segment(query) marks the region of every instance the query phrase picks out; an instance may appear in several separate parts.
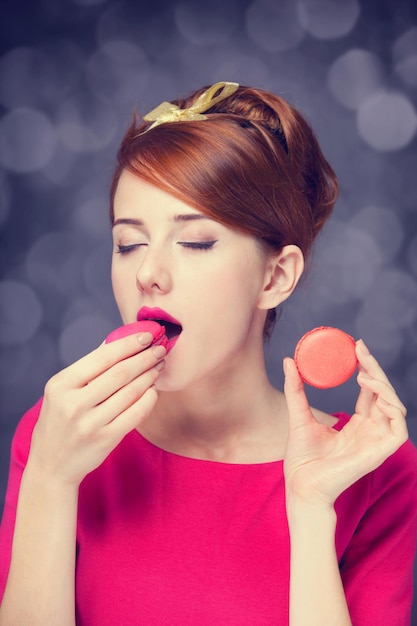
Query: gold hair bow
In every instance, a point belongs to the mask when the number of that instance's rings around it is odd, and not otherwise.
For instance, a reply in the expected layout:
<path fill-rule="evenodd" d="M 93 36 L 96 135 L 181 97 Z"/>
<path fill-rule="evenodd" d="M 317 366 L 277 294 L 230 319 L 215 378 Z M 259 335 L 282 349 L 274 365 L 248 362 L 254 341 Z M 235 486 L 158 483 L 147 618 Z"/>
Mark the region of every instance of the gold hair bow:
<path fill-rule="evenodd" d="M 208 116 L 201 114 L 211 107 L 234 93 L 239 87 L 239 83 L 229 82 L 218 82 L 202 93 L 190 107 L 185 109 L 180 109 L 177 105 L 167 102 L 163 102 L 142 118 L 146 121 L 153 121 L 153 124 L 143 132 L 145 133 L 160 124 L 181 121 L 186 121 L 205 120 Z M 220 88 L 222 90 L 217 96 L 213 97 Z"/>

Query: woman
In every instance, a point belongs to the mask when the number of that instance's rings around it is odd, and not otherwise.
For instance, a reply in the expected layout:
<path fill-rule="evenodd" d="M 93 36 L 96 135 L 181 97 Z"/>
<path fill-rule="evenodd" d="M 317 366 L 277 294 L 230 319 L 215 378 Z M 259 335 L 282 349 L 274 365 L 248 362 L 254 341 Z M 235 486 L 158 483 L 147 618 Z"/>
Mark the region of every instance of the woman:
<path fill-rule="evenodd" d="M 173 103 L 165 103 L 131 126 L 121 144 L 111 192 L 114 247 L 112 274 L 114 294 L 124 323 L 155 318 L 166 325 L 171 350 L 151 345 L 150 333 L 135 334 L 101 346 L 48 381 L 43 399 L 21 421 L 14 439 L 10 480 L 2 530 L 4 595 L 0 625 L 206 625 L 404 625 L 409 623 L 417 514 L 416 451 L 407 438 L 405 409 L 385 375 L 362 341 L 357 341 L 359 395 L 354 416 L 331 416 L 309 407 L 293 360 L 285 359 L 285 395 L 270 384 L 264 367 L 263 340 L 272 330 L 276 308 L 290 296 L 299 281 L 313 241 L 331 211 L 337 195 L 336 179 L 307 123 L 288 103 L 268 92 L 221 82 Z"/>

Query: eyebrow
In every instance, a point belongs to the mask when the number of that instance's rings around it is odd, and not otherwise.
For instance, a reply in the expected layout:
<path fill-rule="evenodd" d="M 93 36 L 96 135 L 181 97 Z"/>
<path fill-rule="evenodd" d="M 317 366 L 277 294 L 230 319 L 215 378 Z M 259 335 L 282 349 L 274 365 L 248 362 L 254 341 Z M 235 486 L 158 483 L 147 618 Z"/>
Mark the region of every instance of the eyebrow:
<path fill-rule="evenodd" d="M 190 213 L 186 214 L 179 214 L 174 216 L 173 221 L 176 222 L 184 222 L 200 220 L 204 219 L 211 220 L 211 218 L 205 215 L 196 213 Z M 114 221 L 113 227 L 123 224 L 139 226 L 143 226 L 144 222 L 141 220 L 136 218 L 119 218 Z"/>

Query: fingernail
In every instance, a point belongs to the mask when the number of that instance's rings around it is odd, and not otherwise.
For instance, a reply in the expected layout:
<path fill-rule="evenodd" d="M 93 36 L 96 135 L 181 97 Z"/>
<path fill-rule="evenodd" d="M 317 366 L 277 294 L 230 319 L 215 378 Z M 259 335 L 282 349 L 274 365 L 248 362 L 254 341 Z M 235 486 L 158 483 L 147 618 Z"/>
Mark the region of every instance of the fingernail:
<path fill-rule="evenodd" d="M 360 349 L 363 354 L 368 356 L 369 355 L 371 354 L 368 348 L 365 343 L 361 338 L 358 343 Z"/>
<path fill-rule="evenodd" d="M 165 355 L 167 351 L 165 347 L 161 345 L 156 345 L 158 346 L 154 346 L 153 351 L 154 356 L 157 358 L 161 358 Z"/>
<path fill-rule="evenodd" d="M 150 344 L 153 338 L 152 334 L 149 332 L 143 332 L 145 333 L 140 333 L 138 336 L 138 342 L 145 346 Z"/>
<path fill-rule="evenodd" d="M 162 370 L 165 366 L 165 361 L 160 361 L 153 367 L 158 370 Z"/>

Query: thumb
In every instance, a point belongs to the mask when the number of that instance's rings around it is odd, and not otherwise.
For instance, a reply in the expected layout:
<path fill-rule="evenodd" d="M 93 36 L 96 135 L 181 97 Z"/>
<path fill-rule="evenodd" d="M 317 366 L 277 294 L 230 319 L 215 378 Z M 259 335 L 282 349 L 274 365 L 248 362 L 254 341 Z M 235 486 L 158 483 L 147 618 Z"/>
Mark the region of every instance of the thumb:
<path fill-rule="evenodd" d="M 307 397 L 304 390 L 304 385 L 299 375 L 297 368 L 293 359 L 289 357 L 285 357 L 283 363 L 283 367 L 285 379 L 284 386 L 284 392 L 288 408 L 290 428 L 302 426 L 314 419 L 309 404 Z"/>

